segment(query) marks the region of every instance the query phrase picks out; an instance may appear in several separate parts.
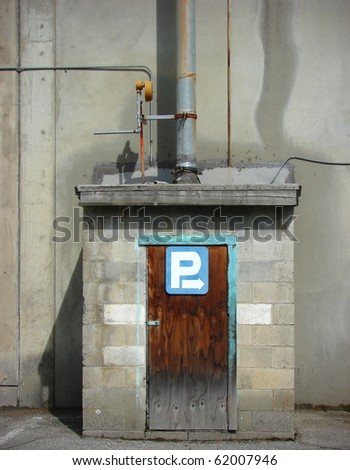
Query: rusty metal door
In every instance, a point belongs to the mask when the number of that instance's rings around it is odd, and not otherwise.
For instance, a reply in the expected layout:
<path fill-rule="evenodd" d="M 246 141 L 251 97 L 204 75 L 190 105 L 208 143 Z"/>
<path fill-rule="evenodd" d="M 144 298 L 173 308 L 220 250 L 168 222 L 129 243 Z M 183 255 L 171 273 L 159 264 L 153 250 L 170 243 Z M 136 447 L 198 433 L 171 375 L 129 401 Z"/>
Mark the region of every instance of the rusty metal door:
<path fill-rule="evenodd" d="M 165 286 L 165 246 L 149 246 L 148 265 L 148 377 L 148 423 L 150 429 L 179 430 L 200 429 L 227 430 L 228 426 L 227 394 L 228 386 L 228 287 L 227 275 L 228 255 L 226 246 L 209 246 L 209 289 L 206 295 L 168 295 Z"/>

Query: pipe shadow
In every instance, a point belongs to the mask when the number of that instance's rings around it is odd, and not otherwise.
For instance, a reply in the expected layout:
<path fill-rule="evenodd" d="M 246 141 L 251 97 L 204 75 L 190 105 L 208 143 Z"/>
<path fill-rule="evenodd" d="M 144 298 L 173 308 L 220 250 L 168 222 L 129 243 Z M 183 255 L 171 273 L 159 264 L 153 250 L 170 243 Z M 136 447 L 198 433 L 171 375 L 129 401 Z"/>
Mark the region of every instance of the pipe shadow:
<path fill-rule="evenodd" d="M 157 114 L 174 114 L 176 111 L 176 74 L 177 62 L 176 39 L 176 3 L 172 0 L 157 0 L 157 7 L 156 5 L 157 18 L 156 30 L 157 44 Z M 176 123 L 173 121 L 157 121 L 157 138 L 158 142 L 157 163 L 158 168 L 169 168 L 174 169 L 176 165 Z"/>
<path fill-rule="evenodd" d="M 127 140 L 124 147 L 122 153 L 118 155 L 117 160 L 116 166 L 118 171 L 119 177 L 119 184 L 129 184 L 133 183 L 132 176 L 136 168 L 137 162 L 139 157 L 138 153 L 132 151 L 129 140 Z"/>

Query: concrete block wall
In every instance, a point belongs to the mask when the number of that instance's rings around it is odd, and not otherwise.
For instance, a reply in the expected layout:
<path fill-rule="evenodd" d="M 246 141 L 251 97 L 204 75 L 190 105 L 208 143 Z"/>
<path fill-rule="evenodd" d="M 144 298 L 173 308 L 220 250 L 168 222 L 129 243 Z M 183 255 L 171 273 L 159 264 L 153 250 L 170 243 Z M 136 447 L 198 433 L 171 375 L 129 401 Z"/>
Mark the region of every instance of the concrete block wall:
<path fill-rule="evenodd" d="M 83 266 L 84 280 L 83 353 L 83 426 L 85 435 L 101 435 L 115 437 L 126 435 L 136 438 L 144 436 L 146 416 L 146 347 L 145 312 L 145 252 L 133 243 L 124 241 L 106 242 L 100 241 L 88 242 L 89 233 L 85 231 Z"/>
<path fill-rule="evenodd" d="M 138 245 L 137 238 L 128 241 L 120 229 L 114 232 L 114 241 L 106 242 L 98 239 L 96 230 L 85 227 L 83 259 L 84 281 L 83 356 L 83 427 L 85 435 L 102 435 L 112 437 L 130 437 L 139 438 L 156 436 L 156 432 L 146 433 L 147 388 L 146 379 L 147 345 L 146 330 L 147 248 Z M 225 438 L 293 438 L 294 434 L 294 281 L 293 276 L 294 254 L 293 242 L 276 228 L 264 241 L 252 230 L 248 238 L 243 231 L 238 238 L 237 265 L 237 399 L 238 422 L 236 434 L 227 434 Z M 107 215 L 107 227 L 110 211 L 99 213 Z M 195 438 L 195 434 L 188 433 L 187 438 Z M 173 211 L 172 217 L 176 218 L 177 211 Z"/>
<path fill-rule="evenodd" d="M 244 434 L 264 437 L 272 433 L 276 437 L 293 437 L 294 431 L 293 415 L 294 405 L 294 285 L 293 281 L 294 251 L 293 242 L 276 230 L 274 238 L 263 241 L 253 234 L 251 239 L 238 244 L 237 303 L 237 376 L 238 398 L 238 430 Z"/>

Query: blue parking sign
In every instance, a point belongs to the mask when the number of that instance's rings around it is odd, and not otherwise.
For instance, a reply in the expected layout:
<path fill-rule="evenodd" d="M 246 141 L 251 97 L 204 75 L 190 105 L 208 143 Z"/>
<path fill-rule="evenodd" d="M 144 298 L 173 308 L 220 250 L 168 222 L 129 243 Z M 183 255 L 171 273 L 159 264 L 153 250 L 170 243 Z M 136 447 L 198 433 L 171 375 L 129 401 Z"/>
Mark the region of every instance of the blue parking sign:
<path fill-rule="evenodd" d="M 169 246 L 166 250 L 166 292 L 169 294 L 197 295 L 202 295 L 207 293 L 209 288 L 208 267 L 209 252 L 207 247 L 195 246 Z"/>

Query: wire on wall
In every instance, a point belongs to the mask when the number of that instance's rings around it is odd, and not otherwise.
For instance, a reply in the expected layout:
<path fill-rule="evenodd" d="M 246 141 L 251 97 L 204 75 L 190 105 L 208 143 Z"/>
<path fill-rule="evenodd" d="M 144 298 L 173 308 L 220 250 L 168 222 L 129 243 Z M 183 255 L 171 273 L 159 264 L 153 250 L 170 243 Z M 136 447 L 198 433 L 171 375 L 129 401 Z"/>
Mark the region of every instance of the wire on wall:
<path fill-rule="evenodd" d="M 273 184 L 283 169 L 289 161 L 293 160 L 297 160 L 311 163 L 316 164 L 332 166 L 350 166 L 350 162 L 334 162 L 318 160 L 311 159 L 303 157 L 293 156 L 291 156 L 284 162 L 271 182 L 271 184 Z"/>

